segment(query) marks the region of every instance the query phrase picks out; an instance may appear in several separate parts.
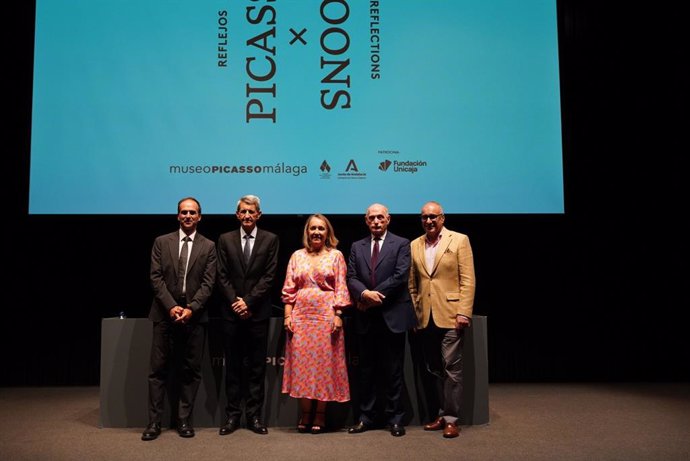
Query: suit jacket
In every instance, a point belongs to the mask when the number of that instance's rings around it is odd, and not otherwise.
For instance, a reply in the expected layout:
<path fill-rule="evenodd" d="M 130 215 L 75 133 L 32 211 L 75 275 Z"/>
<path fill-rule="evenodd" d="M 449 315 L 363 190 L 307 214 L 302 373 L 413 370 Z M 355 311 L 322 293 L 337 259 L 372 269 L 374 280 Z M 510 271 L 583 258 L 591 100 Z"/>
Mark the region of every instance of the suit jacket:
<path fill-rule="evenodd" d="M 150 279 L 154 294 L 154 298 L 149 315 L 149 319 L 155 322 L 170 320 L 169 310 L 177 304 L 176 298 L 181 296 L 182 287 L 178 285 L 178 273 L 179 249 L 181 244 L 178 229 L 175 232 L 157 237 L 154 242 L 151 257 Z M 208 318 L 206 304 L 213 291 L 216 274 L 216 253 L 214 243 L 197 232 L 192 247 L 187 266 L 186 289 L 187 307 L 193 311 L 192 321 L 206 322 Z"/>
<path fill-rule="evenodd" d="M 376 277 L 376 286 L 372 287 L 370 282 L 371 266 L 371 235 L 353 243 L 350 251 L 347 274 L 347 282 L 348 288 L 354 300 L 360 300 L 362 292 L 366 289 L 379 291 L 386 297 L 381 306 L 371 308 L 364 313 L 356 309 L 354 314 L 356 327 L 360 333 L 365 333 L 368 329 L 368 315 L 375 309 L 380 309 L 388 327 L 392 332 L 399 333 L 404 332 L 415 326 L 416 321 L 407 285 L 408 281 L 410 265 L 410 251 L 409 240 L 396 235 L 388 231 L 381 247 L 375 271 Z"/>
<path fill-rule="evenodd" d="M 425 235 L 414 240 L 411 245 L 412 259 L 409 281 L 409 288 L 420 328 L 426 328 L 432 311 L 435 324 L 442 328 L 455 328 L 455 318 L 458 313 L 471 318 L 475 291 L 475 279 L 473 255 L 468 236 L 444 228 L 437 250 L 433 268 L 427 269 L 425 261 Z"/>
<path fill-rule="evenodd" d="M 240 228 L 233 231 L 222 234 L 219 238 L 217 246 L 218 258 L 218 286 L 222 300 L 220 308 L 221 317 L 227 320 L 236 321 L 240 319 L 230 306 L 238 297 L 242 297 L 253 315 L 249 318 L 255 321 L 265 320 L 271 316 L 271 291 L 275 278 L 278 261 L 279 240 L 277 236 L 270 232 L 258 229 L 249 262 L 245 263 L 243 254 Z"/>

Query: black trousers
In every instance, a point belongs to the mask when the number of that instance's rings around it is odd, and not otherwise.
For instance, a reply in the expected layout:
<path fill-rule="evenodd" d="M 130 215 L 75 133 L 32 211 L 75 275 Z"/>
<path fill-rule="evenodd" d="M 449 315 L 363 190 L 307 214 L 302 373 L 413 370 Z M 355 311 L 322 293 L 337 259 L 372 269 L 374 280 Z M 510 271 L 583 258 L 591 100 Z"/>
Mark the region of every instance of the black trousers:
<path fill-rule="evenodd" d="M 227 400 L 226 417 L 239 418 L 242 413 L 242 401 L 246 402 L 244 410 L 248 421 L 263 417 L 262 413 L 265 395 L 265 378 L 269 319 L 259 321 L 245 320 L 231 321 L 223 320 L 222 332 L 226 374 L 225 379 L 225 388 Z"/>
<path fill-rule="evenodd" d="M 357 340 L 359 355 L 359 399 L 360 421 L 370 425 L 376 424 L 377 412 L 377 396 L 383 396 L 385 400 L 385 417 L 388 424 L 403 424 L 404 406 L 402 401 L 404 382 L 404 374 L 405 332 L 399 333 L 391 332 L 386 324 L 379 309 L 368 313 L 369 323 L 366 333 L 357 333 Z"/>
<path fill-rule="evenodd" d="M 173 413 L 179 419 L 189 419 L 192 415 L 194 403 L 201 379 L 201 365 L 206 335 L 206 324 L 197 323 L 183 324 L 176 324 L 168 320 L 159 322 L 154 322 L 153 329 L 150 363 L 150 373 L 148 378 L 149 396 L 148 413 L 150 422 L 161 422 L 163 408 L 169 376 L 173 377 L 173 394 L 179 396 L 176 409 L 172 407 Z"/>

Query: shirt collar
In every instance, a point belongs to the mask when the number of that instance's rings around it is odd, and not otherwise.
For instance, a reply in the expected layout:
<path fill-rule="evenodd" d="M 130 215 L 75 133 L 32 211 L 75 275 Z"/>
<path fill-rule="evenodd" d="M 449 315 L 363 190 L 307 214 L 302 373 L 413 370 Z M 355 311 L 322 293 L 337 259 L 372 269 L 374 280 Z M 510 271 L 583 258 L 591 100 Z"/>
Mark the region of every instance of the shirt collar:
<path fill-rule="evenodd" d="M 186 235 L 180 228 L 178 231 L 178 237 L 179 241 L 182 241 Z M 188 236 L 192 242 L 195 240 L 196 232 L 195 230 L 193 233 L 192 233 Z"/>
<path fill-rule="evenodd" d="M 384 234 L 379 237 L 380 243 L 383 243 L 387 235 L 387 231 L 385 231 Z M 371 237 L 372 242 L 375 238 L 372 234 Z"/>
<path fill-rule="evenodd" d="M 429 246 L 434 246 L 438 244 L 442 238 L 445 230 L 445 227 L 443 227 L 439 233 L 437 238 L 434 242 L 430 242 L 425 233 L 425 238 L 424 240 L 426 245 Z"/>
<path fill-rule="evenodd" d="M 254 240 L 256 237 L 258 228 L 255 226 L 250 234 Z M 244 239 L 247 234 L 245 230 L 243 230 L 245 229 L 240 227 L 241 238 Z"/>

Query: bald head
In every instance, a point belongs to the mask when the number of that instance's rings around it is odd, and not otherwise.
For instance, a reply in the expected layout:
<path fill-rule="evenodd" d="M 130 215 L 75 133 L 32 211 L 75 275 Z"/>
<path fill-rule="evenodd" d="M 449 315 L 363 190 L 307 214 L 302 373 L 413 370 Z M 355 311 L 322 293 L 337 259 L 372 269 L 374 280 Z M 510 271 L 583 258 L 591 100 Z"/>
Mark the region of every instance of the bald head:
<path fill-rule="evenodd" d="M 371 233 L 375 237 L 380 237 L 384 235 L 390 222 L 390 216 L 387 207 L 381 204 L 375 203 L 368 207 L 365 217 L 365 221 Z"/>

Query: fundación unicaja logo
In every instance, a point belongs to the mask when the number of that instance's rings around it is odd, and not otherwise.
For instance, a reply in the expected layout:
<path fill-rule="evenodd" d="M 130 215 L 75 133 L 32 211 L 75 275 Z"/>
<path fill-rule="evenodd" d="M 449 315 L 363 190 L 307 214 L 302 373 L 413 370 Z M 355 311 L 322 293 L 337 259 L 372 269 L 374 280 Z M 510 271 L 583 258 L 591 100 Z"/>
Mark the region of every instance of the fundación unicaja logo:
<path fill-rule="evenodd" d="M 385 172 L 390 170 L 395 174 L 413 174 L 428 166 L 428 162 L 425 160 L 393 160 L 395 161 L 386 160 L 380 163 L 378 169 Z"/>
<path fill-rule="evenodd" d="M 331 168 L 327 161 L 325 159 L 321 164 L 319 168 L 321 172 L 320 177 L 322 179 L 328 179 L 330 178 L 330 174 Z"/>

